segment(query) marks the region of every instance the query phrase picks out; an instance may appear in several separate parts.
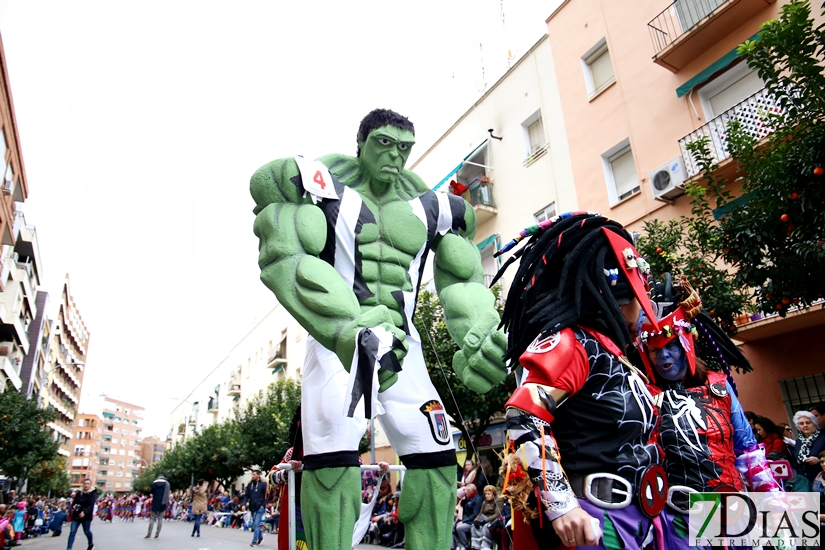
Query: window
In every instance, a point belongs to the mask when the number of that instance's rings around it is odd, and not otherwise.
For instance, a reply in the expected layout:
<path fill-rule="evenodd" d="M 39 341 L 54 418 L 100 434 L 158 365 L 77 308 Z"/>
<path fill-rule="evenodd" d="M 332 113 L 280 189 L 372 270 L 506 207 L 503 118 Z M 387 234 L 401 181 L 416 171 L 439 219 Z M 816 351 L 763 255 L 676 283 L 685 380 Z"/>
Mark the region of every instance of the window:
<path fill-rule="evenodd" d="M 110 452 L 110 447 L 106 446 L 104 446 L 101 448 L 101 452 L 105 454 L 111 453 Z"/>
<path fill-rule="evenodd" d="M 124 456 L 125 455 L 125 451 L 124 449 L 120 449 L 118 453 L 120 456 Z"/>
<path fill-rule="evenodd" d="M 112 488 L 112 482 L 106 482 L 106 487 L 108 488 Z"/>
<path fill-rule="evenodd" d="M 608 48 L 605 39 L 603 39 L 582 57 L 583 66 L 588 93 L 591 99 L 610 84 L 615 81 L 615 76 Z"/>
<path fill-rule="evenodd" d="M 613 205 L 640 192 L 640 184 L 631 148 L 628 139 L 626 139 L 602 155 L 602 159 L 610 202 Z"/>
<path fill-rule="evenodd" d="M 779 381 L 780 388 L 788 418 L 792 418 L 797 411 L 804 410 L 810 410 L 811 407 L 819 403 L 825 402 L 825 374 L 817 374 L 807 376 Z M 796 428 L 794 425 L 793 428 L 796 434 Z"/>
<path fill-rule="evenodd" d="M 477 245 L 480 253 L 485 286 L 489 286 L 493 279 L 499 268 L 499 261 L 493 255 L 498 248 L 498 237 L 495 233 Z"/>
<path fill-rule="evenodd" d="M 523 139 L 527 160 L 524 165 L 529 165 L 531 161 L 538 157 L 546 149 L 547 143 L 545 136 L 540 109 L 525 120 L 521 123 Z"/>
<path fill-rule="evenodd" d="M 556 206 L 554 202 L 553 202 L 538 212 L 534 214 L 534 216 L 536 223 L 540 223 L 549 219 L 556 216 Z"/>
<path fill-rule="evenodd" d="M 116 482 L 118 483 L 115 483 L 115 487 L 118 488 L 120 488 L 122 484 L 120 482 Z"/>
<path fill-rule="evenodd" d="M 0 158 L 3 162 L 3 166 L 5 169 L 5 158 L 7 150 L 7 143 L 4 131 L 3 129 L 0 129 Z"/>
<path fill-rule="evenodd" d="M 121 471 L 117 471 L 116 476 L 116 477 L 121 478 L 119 477 L 123 477 L 123 472 Z"/>
<path fill-rule="evenodd" d="M 760 78 L 755 70 L 750 69 L 746 62 L 741 62 L 707 83 L 699 90 L 698 94 L 707 120 L 720 116 L 727 111 L 764 88 L 765 84 Z"/>
<path fill-rule="evenodd" d="M 108 474 L 108 470 L 106 469 L 100 469 L 98 473 L 99 473 L 100 476 L 107 476 Z"/>

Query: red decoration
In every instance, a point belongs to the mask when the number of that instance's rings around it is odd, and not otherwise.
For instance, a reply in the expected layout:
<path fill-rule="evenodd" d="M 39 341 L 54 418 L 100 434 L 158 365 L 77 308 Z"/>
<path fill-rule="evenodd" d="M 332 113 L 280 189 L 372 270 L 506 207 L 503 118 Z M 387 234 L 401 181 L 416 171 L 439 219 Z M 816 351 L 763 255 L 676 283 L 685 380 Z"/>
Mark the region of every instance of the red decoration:
<path fill-rule="evenodd" d="M 814 175 L 819 176 L 821 176 L 825 174 L 825 168 L 818 166 L 819 167 L 815 167 L 813 171 Z"/>
<path fill-rule="evenodd" d="M 455 195 L 460 195 L 464 193 L 470 187 L 460 183 L 454 180 L 453 179 L 450 183 L 451 192 Z"/>
<path fill-rule="evenodd" d="M 799 196 L 798 192 L 794 192 L 790 195 L 790 199 L 792 200 L 796 200 L 800 197 Z"/>
<path fill-rule="evenodd" d="M 780 217 L 781 221 L 786 223 L 788 222 L 790 218 L 788 214 L 782 214 Z"/>

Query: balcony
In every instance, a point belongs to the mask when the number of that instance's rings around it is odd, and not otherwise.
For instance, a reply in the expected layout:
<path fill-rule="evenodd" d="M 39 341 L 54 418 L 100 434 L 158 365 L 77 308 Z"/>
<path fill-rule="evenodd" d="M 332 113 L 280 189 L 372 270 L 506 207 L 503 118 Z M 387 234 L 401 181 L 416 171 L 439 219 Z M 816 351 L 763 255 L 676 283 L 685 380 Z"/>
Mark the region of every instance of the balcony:
<path fill-rule="evenodd" d="M 22 386 L 22 381 L 14 364 L 9 357 L 0 355 L 0 368 L 8 381 L 14 386 L 15 390 L 20 390 Z"/>
<path fill-rule="evenodd" d="M 218 399 L 217 399 L 213 397 L 208 400 L 207 411 L 211 413 L 217 413 L 219 410 L 219 406 Z"/>
<path fill-rule="evenodd" d="M 240 396 L 241 392 L 241 385 L 239 384 L 231 384 L 228 389 L 227 394 L 229 396 Z"/>
<path fill-rule="evenodd" d="M 188 417 L 188 424 L 194 426 L 197 424 L 197 417 L 193 415 Z"/>
<path fill-rule="evenodd" d="M 686 148 L 688 143 L 696 142 L 704 137 L 708 137 L 708 147 L 716 163 L 721 163 L 730 157 L 727 135 L 729 123 L 739 122 L 746 133 L 760 140 L 771 134 L 775 130 L 768 119 L 768 114 L 781 114 L 781 108 L 772 95 L 765 88 L 746 99 L 679 140 L 679 145 L 684 161 L 686 176 L 690 178 L 697 176 L 701 170 L 699 165 Z"/>
<path fill-rule="evenodd" d="M 654 62 L 676 73 L 723 38 L 733 33 L 744 23 L 776 1 L 774 0 L 676 0 L 647 24 L 654 48 Z"/>
<path fill-rule="evenodd" d="M 493 184 L 489 182 L 487 183 L 477 183 L 466 190 L 460 195 L 472 205 L 476 213 L 478 226 L 487 221 L 497 214 L 497 210 L 493 195 Z"/>
<path fill-rule="evenodd" d="M 5 325 L 9 325 L 13 329 L 14 338 L 18 343 L 23 353 L 28 355 L 29 349 L 29 343 L 26 326 L 21 318 L 19 311 L 15 314 L 14 309 L 14 304 L 18 302 L 18 297 L 20 298 L 19 302 L 22 303 L 22 286 L 18 284 L 8 284 L 3 294 L 3 302 L 0 302 L 0 322 Z"/>

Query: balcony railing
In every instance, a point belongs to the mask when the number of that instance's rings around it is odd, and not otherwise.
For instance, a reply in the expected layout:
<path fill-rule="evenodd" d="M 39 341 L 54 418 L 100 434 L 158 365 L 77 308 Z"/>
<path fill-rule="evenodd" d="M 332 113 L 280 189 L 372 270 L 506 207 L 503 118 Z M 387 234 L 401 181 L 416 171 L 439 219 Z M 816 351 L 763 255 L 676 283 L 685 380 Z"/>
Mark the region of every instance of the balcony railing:
<path fill-rule="evenodd" d="M 473 206 L 485 206 L 495 208 L 495 203 L 493 197 L 493 183 L 487 183 L 485 184 L 479 184 L 472 187 L 463 193 L 463 197 Z"/>
<path fill-rule="evenodd" d="M 655 52 L 657 55 L 680 37 L 695 27 L 706 17 L 712 14 L 717 8 L 731 0 L 676 0 L 649 22 L 648 25 Z"/>
<path fill-rule="evenodd" d="M 698 141 L 704 137 L 708 137 L 708 147 L 716 163 L 730 157 L 728 146 L 728 125 L 733 122 L 739 122 L 745 133 L 759 140 L 771 134 L 774 130 L 768 114 L 781 114 L 782 109 L 767 89 L 763 89 L 711 120 L 706 124 L 679 140 L 679 144 L 683 157 L 687 177 L 693 177 L 699 174 L 701 169 L 698 163 L 687 150 L 687 144 Z"/>
<path fill-rule="evenodd" d="M 231 384 L 227 392 L 227 395 L 232 396 L 239 396 L 241 393 L 241 388 L 240 384 Z"/>

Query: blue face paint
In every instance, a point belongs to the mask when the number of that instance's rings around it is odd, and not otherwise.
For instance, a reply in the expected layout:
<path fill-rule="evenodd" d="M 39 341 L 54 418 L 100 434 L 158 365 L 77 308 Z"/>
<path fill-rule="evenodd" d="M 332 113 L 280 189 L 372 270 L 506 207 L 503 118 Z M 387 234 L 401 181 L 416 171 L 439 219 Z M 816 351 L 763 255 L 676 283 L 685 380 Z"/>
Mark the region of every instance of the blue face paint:
<path fill-rule="evenodd" d="M 674 339 L 668 343 L 665 347 L 651 354 L 654 357 L 651 358 L 658 372 L 664 379 L 672 381 L 680 380 L 686 375 L 688 368 L 688 362 L 686 354 L 678 339 Z"/>

